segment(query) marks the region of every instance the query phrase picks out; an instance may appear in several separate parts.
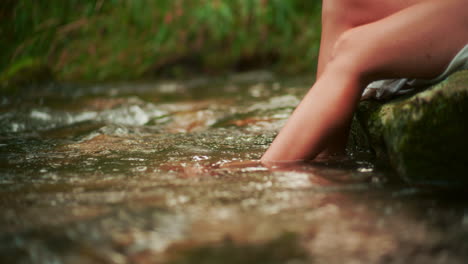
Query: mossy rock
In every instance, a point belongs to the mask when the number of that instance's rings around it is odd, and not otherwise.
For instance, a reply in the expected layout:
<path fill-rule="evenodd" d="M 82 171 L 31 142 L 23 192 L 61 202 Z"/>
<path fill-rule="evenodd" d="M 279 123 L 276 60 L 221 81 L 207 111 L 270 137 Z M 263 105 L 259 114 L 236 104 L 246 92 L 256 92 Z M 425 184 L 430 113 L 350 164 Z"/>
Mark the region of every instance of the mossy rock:
<path fill-rule="evenodd" d="M 379 159 L 388 159 L 391 164 L 402 177 L 408 181 L 447 184 L 468 183 L 468 174 L 465 167 L 468 162 L 468 124 L 467 120 L 468 112 L 468 70 L 455 73 L 446 80 L 420 93 L 407 97 L 394 100 L 383 104 L 375 101 L 366 101 L 361 103 L 356 114 L 358 122 L 362 127 L 368 143 Z"/>
<path fill-rule="evenodd" d="M 11 93 L 16 91 L 20 88 L 24 86 L 41 84 L 49 81 L 53 80 L 53 75 L 51 70 L 49 66 L 41 61 L 36 59 L 31 58 L 28 58 L 17 61 L 10 66 L 4 71 L 0 75 L 0 92 L 5 93 Z"/>

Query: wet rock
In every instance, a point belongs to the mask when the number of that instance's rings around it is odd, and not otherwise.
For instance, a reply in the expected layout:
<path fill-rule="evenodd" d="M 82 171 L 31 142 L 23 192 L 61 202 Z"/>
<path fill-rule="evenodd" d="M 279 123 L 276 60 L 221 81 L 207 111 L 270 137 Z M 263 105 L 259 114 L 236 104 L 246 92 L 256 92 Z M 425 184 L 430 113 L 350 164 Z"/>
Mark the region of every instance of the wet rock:
<path fill-rule="evenodd" d="M 295 234 L 287 233 L 274 240 L 261 244 L 240 244 L 233 241 L 227 236 L 224 242 L 211 245 L 204 246 L 197 248 L 190 248 L 181 254 L 177 250 L 178 257 L 170 263 L 176 264 L 195 263 L 247 263 L 304 263 L 309 263 L 310 259 L 304 250 L 300 247 L 298 238 Z"/>
<path fill-rule="evenodd" d="M 380 159 L 388 159 L 390 163 L 404 179 L 411 181 L 435 183 L 439 184 L 468 183 L 465 167 L 468 162 L 468 156 L 466 152 L 468 148 L 468 125 L 466 118 L 468 111 L 468 71 L 462 71 L 454 74 L 445 81 L 417 94 L 394 100 L 383 104 L 375 101 L 365 101 L 360 104 L 356 116 L 372 149 Z M 362 139 L 362 132 L 355 130 L 355 134 L 361 134 Z M 366 143 L 356 143 L 362 145 Z"/>

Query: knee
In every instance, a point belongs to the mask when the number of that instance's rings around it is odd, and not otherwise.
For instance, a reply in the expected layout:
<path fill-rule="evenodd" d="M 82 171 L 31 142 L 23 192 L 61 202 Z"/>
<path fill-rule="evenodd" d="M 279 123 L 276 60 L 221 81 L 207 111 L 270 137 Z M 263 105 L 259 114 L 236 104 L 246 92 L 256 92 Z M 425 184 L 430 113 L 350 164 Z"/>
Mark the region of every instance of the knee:
<path fill-rule="evenodd" d="M 377 69 L 375 63 L 378 51 L 374 44 L 363 41 L 359 29 L 354 28 L 344 32 L 337 40 L 333 48 L 330 60 L 328 66 L 334 70 L 338 74 L 346 74 L 351 75 L 358 80 L 362 82 L 370 82 L 372 77 Z"/>

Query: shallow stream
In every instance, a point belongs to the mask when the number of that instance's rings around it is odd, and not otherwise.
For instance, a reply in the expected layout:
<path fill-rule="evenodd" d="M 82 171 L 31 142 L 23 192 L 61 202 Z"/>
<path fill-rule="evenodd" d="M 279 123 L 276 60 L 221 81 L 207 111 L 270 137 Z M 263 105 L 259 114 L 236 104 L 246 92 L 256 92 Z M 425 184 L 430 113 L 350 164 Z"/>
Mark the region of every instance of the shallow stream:
<path fill-rule="evenodd" d="M 182 82 L 131 83 L 88 85 L 55 84 L 27 89 L 15 95 L 0 95 L 0 263 L 347 263 L 466 263 L 468 259 L 468 196 L 461 191 L 403 183 L 393 172 L 375 164 L 368 153 L 355 151 L 346 160 L 280 169 L 266 168 L 252 161 L 259 159 L 312 82 L 307 79 L 277 80 L 268 73 L 238 75 L 220 80 L 199 79 Z"/>

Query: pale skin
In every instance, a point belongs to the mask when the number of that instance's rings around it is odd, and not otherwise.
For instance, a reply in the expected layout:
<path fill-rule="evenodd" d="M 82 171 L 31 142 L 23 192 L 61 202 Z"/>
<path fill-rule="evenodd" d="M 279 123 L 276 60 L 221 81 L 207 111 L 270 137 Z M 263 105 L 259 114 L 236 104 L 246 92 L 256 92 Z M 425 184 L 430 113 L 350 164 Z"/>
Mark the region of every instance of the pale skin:
<path fill-rule="evenodd" d="M 431 79 L 443 72 L 453 58 L 468 42 L 468 0 L 323 0 L 322 35 L 318 66 L 317 80 L 298 106 L 260 161 L 266 165 L 278 162 L 311 161 L 317 157 L 344 153 L 351 120 L 364 88 L 372 81 L 391 78 L 412 78 Z"/>

